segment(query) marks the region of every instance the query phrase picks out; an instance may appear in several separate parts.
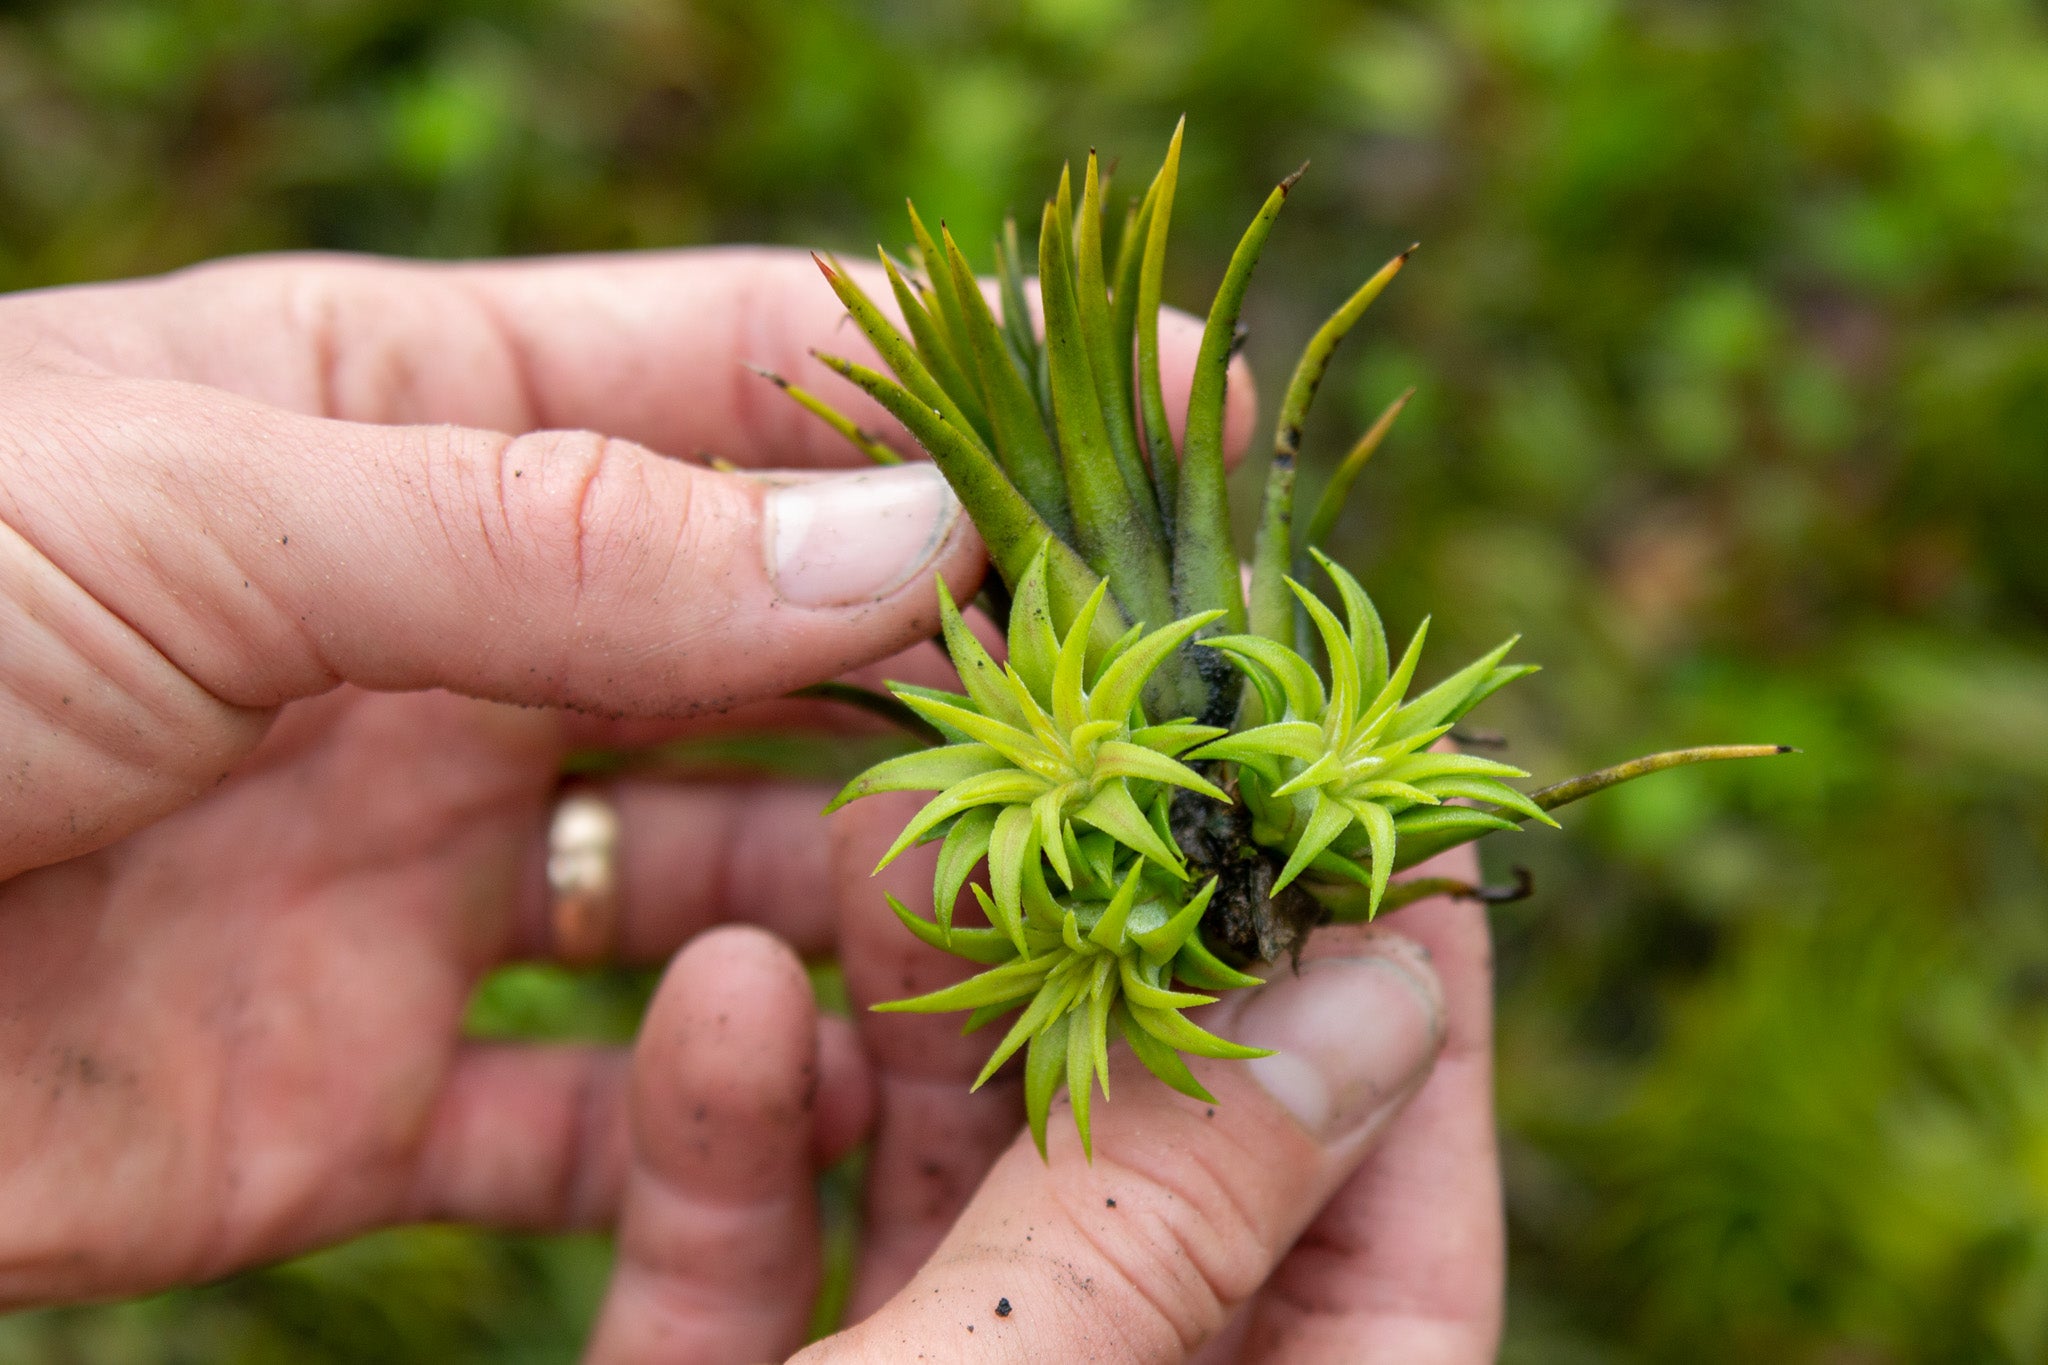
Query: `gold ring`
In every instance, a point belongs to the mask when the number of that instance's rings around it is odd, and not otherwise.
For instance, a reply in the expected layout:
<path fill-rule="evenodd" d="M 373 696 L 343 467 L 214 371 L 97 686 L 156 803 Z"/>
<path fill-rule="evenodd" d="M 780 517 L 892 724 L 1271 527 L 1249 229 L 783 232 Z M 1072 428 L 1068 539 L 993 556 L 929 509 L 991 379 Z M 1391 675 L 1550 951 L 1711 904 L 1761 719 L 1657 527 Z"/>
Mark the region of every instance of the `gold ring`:
<path fill-rule="evenodd" d="M 568 964 L 589 967 L 612 956 L 619 912 L 619 855 L 620 819 L 613 802 L 590 788 L 574 788 L 558 798 L 548 828 L 546 875 L 550 896 L 549 917 L 555 957 Z"/>

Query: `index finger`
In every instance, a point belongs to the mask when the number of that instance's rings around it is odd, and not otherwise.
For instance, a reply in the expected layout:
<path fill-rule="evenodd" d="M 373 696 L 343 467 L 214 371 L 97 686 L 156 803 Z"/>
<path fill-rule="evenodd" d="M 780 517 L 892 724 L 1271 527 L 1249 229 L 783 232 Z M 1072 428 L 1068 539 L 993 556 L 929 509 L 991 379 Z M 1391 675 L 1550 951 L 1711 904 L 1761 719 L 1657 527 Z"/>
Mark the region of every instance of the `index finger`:
<path fill-rule="evenodd" d="M 758 363 L 818 392 L 909 450 L 908 436 L 871 400 L 827 371 L 809 352 L 819 348 L 874 365 L 876 356 L 804 251 L 736 246 L 450 264 L 311 254 L 246 257 L 139 282 L 75 287 L 14 296 L 0 312 L 0 329 L 56 339 L 80 356 L 124 373 L 207 384 L 312 415 L 383 424 L 448 423 L 512 433 L 556 429 L 592 429 L 678 456 L 718 455 L 744 466 L 821 467 L 861 463 L 853 447 L 745 367 Z M 1169 395 L 1187 393 L 1202 329 L 1198 320 L 1169 309 L 1161 318 L 1162 381 Z M 1229 451 L 1243 452 L 1257 408 L 1247 367 L 1239 360 L 1233 367 L 1225 432 Z M 895 304 L 877 267 L 851 269 L 887 313 Z"/>

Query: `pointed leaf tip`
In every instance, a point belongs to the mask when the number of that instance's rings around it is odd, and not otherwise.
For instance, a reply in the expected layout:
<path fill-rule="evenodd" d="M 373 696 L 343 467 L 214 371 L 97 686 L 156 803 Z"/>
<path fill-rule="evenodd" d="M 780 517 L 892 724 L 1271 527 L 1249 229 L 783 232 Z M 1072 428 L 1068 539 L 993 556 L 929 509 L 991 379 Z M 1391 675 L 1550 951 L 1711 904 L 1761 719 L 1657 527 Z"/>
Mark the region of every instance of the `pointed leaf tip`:
<path fill-rule="evenodd" d="M 1242 631 L 1246 618 L 1246 604 L 1231 532 L 1222 438 L 1229 362 L 1235 351 L 1241 309 L 1252 271 L 1287 195 L 1278 189 L 1271 193 L 1241 237 L 1209 309 L 1189 390 L 1179 472 L 1173 560 L 1174 600 L 1182 610 L 1226 609 L 1231 631 Z"/>
<path fill-rule="evenodd" d="M 1527 795 L 1544 810 L 1553 810 L 1604 789 L 1654 772 L 1695 763 L 1780 755 L 1796 751 L 1783 744 L 1705 746 L 1652 754 L 1553 784 Z"/>

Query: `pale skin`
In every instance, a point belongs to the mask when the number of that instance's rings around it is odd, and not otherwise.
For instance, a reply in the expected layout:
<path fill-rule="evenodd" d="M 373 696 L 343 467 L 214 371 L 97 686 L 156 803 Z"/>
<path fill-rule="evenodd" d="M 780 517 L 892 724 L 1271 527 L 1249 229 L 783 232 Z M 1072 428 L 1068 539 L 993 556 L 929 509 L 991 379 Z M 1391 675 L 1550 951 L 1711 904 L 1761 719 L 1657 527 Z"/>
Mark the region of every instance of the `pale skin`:
<path fill-rule="evenodd" d="M 971 527 L 946 529 L 913 579 L 851 607 L 791 608 L 761 562 L 761 482 L 664 457 L 715 453 L 746 469 L 848 467 L 859 457 L 739 364 L 753 360 L 828 389 L 807 349 L 863 351 L 810 262 L 793 253 L 740 250 L 438 269 L 331 258 L 255 258 L 152 281 L 0 299 L 0 1061 L 0 1308 L 121 1296 L 213 1277 L 394 1223 L 439 1219 L 519 1229 L 619 1228 L 620 1266 L 589 1352 L 600 1361 L 777 1359 L 800 1346 L 816 1272 L 814 1171 L 872 1133 L 866 1228 L 851 1329 L 805 1359 L 1065 1359 L 1482 1362 L 1499 1336 L 1502 1238 L 1490 1102 L 1489 963 L 1483 914 L 1471 905 L 1419 904 L 1374 927 L 1427 947 L 1440 993 L 1441 1055 L 1399 1112 L 1341 1151 L 1319 1145 L 1234 1063 L 1204 1067 L 1216 1114 L 1122 1069 L 1089 1167 L 1068 1132 L 1039 1163 L 1012 1082 L 966 1092 L 990 1041 L 940 1017 L 819 1018 L 796 954 L 839 953 L 858 1005 L 938 984 L 962 970 L 878 914 L 882 884 L 911 897 L 930 867 L 913 856 L 869 879 L 902 809 L 866 802 L 820 825 L 818 790 L 765 784 L 615 784 L 624 826 L 619 960 L 672 965 L 635 1050 L 483 1044 L 460 1036 L 463 1002 L 492 966 L 549 956 L 542 832 L 567 751 L 740 723 L 844 724 L 809 707 L 765 699 L 846 671 L 940 678 L 927 638 L 937 623 L 931 574 L 969 594 L 982 568 Z M 1197 329 L 1178 317 L 1164 329 L 1172 382 L 1183 392 Z M 1253 404 L 1235 384 L 1231 444 L 1247 443 Z M 1008 1231 L 1023 1217 L 1035 1227 L 1025 1262 Z"/>

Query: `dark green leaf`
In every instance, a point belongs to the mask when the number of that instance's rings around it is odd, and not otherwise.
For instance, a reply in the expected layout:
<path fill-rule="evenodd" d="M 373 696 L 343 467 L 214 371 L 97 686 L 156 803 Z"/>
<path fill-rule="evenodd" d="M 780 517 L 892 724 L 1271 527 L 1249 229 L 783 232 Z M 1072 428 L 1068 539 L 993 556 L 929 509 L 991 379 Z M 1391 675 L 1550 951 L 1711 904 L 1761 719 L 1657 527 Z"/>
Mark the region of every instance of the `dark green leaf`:
<path fill-rule="evenodd" d="M 1284 457 L 1290 464 L 1298 452 L 1305 417 L 1337 347 L 1415 250 L 1413 245 L 1389 261 L 1328 318 L 1307 343 L 1284 392 L 1275 431 L 1274 450 L 1276 460 Z"/>
<path fill-rule="evenodd" d="M 1065 539 L 1072 535 L 1072 523 L 1058 457 L 1027 380 L 1019 370 L 964 256 L 948 231 L 944 237 L 945 264 L 963 306 L 966 343 L 984 392 L 997 455 L 1010 477 L 1034 508 Z"/>
<path fill-rule="evenodd" d="M 1128 341 L 1124 356 L 1118 357 L 1116 328 L 1112 318 L 1103 258 L 1101 185 L 1095 152 L 1090 152 L 1083 183 L 1083 198 L 1074 245 L 1075 287 L 1080 321 L 1108 444 L 1125 488 L 1127 515 L 1143 520 L 1157 544 L 1163 571 L 1165 550 L 1164 532 L 1150 478 L 1140 451 L 1129 374 Z M 1161 621 L 1167 617 L 1146 618 Z"/>
<path fill-rule="evenodd" d="M 861 387 L 899 419 L 932 457 L 966 507 L 1005 582 L 1014 587 L 1042 546 L 1047 547 L 1047 574 L 1056 625 L 1072 617 L 1100 581 L 1074 551 L 1059 540 L 991 458 L 939 412 L 915 399 L 903 386 L 874 371 L 838 357 L 820 354 L 819 360 Z M 1110 600 L 1096 619 L 1095 628 L 1105 648 L 1129 627 L 1118 603 Z"/>
<path fill-rule="evenodd" d="M 1059 453 L 1080 550 L 1092 568 L 1112 583 L 1120 602 L 1140 620 L 1164 622 L 1173 619 L 1164 546 L 1132 512 L 1131 500 L 1110 448 L 1073 287 L 1073 272 L 1063 224 L 1071 220 L 1059 200 L 1045 207 L 1040 240 L 1040 290 L 1045 309 L 1046 344 L 1059 440 Z M 1062 199 L 1071 191 L 1063 174 Z"/>
<path fill-rule="evenodd" d="M 1211 306 L 1195 365 L 1188 406 L 1173 547 L 1175 601 L 1182 612 L 1223 609 L 1231 631 L 1245 629 L 1245 607 L 1226 494 L 1223 434 L 1228 369 L 1242 305 L 1251 273 L 1295 177 L 1291 176 L 1272 192 L 1240 241 Z"/>
<path fill-rule="evenodd" d="M 1153 202 L 1141 258 L 1136 318 L 1137 374 L 1144 434 L 1163 521 L 1171 545 L 1175 534 L 1180 469 L 1163 396 L 1159 354 L 1158 321 L 1162 305 L 1165 252 L 1174 202 L 1185 122 L 1185 116 L 1177 124 L 1160 170 L 1147 196 Z"/>
<path fill-rule="evenodd" d="M 992 434 L 979 387 L 972 375 L 972 357 L 961 339 L 943 335 L 927 308 L 886 251 L 877 251 L 918 355 L 939 385 L 953 398 L 985 443 Z"/>

